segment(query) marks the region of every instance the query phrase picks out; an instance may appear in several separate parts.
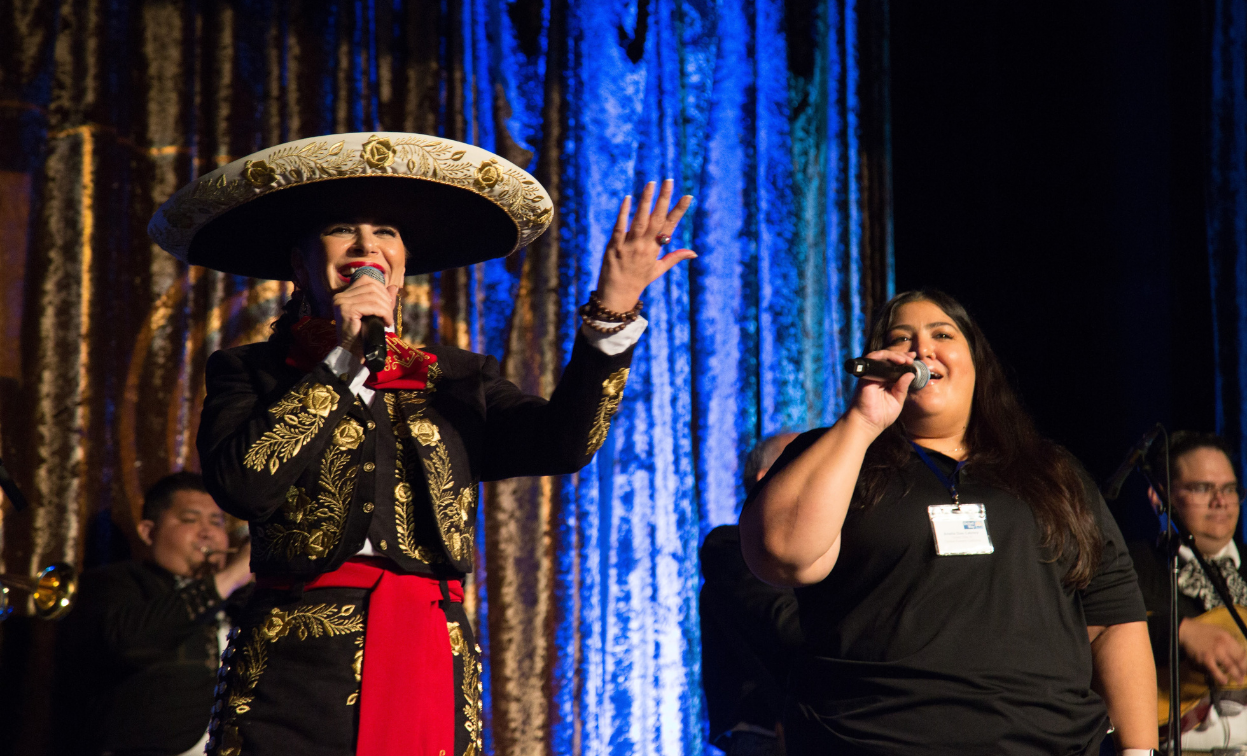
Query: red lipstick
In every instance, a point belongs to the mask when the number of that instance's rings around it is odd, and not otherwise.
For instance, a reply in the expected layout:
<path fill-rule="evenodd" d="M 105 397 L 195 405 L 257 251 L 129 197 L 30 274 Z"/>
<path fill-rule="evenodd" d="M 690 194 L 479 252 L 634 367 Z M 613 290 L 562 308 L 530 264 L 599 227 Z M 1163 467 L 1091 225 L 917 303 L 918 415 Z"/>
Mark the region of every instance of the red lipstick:
<path fill-rule="evenodd" d="M 379 264 L 367 262 L 357 261 L 339 267 L 337 271 L 342 280 L 348 282 L 351 280 L 352 275 L 356 269 L 364 267 L 372 267 L 386 274 L 386 272 Z M 385 277 L 388 279 L 388 275 Z"/>

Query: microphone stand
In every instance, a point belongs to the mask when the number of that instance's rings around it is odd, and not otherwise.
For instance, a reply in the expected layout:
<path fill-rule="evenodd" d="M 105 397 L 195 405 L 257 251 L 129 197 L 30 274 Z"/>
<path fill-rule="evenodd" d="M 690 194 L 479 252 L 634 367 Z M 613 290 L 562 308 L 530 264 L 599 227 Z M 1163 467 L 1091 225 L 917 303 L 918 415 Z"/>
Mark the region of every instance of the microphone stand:
<path fill-rule="evenodd" d="M 1141 458 L 1135 466 L 1160 499 L 1167 525 L 1161 538 L 1167 554 L 1169 582 L 1169 688 L 1170 692 L 1168 734 L 1171 754 L 1181 756 L 1180 670 L 1179 663 L 1180 658 L 1178 601 L 1179 549 L 1183 544 L 1189 548 L 1242 635 L 1247 640 L 1247 625 L 1234 603 L 1225 580 L 1219 569 L 1214 570 L 1196 546 L 1193 535 L 1182 526 L 1174 516 L 1169 491 L 1169 438 L 1162 426 L 1158 426 L 1164 439 L 1164 486 L 1158 481 L 1150 464 Z"/>
<path fill-rule="evenodd" d="M 27 507 L 27 501 L 9 474 L 1 459 L 0 462 L 0 488 L 11 502 L 17 511 L 21 511 Z"/>

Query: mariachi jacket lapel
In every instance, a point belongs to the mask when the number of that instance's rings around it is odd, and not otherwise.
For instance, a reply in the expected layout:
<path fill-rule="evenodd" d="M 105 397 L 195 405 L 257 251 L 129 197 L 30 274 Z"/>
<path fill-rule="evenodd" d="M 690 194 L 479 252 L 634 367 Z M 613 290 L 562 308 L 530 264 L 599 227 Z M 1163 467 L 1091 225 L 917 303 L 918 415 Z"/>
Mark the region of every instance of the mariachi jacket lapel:
<path fill-rule="evenodd" d="M 404 456 L 418 459 L 421 471 L 407 469 L 404 476 L 410 485 L 415 485 L 421 472 L 427 487 L 428 499 L 447 556 L 456 569 L 467 572 L 472 569 L 477 488 L 477 481 L 472 479 L 466 463 L 467 455 L 462 438 L 438 410 L 436 380 L 440 373 L 435 366 L 430 371 L 427 390 L 397 390 L 394 403 L 396 411 L 395 435 L 401 445 L 410 450 Z M 414 491 L 396 492 L 396 513 L 400 527 L 405 516 L 404 503 L 397 500 L 405 495 L 415 500 Z"/>

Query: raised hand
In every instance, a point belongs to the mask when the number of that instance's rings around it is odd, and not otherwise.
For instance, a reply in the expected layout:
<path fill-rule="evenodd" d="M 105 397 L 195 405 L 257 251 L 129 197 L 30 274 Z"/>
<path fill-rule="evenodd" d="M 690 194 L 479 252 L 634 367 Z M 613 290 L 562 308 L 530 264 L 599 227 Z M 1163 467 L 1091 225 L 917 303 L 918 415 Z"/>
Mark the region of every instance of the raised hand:
<path fill-rule="evenodd" d="M 673 181 L 669 179 L 663 182 L 656 204 L 651 207 L 656 182 L 646 184 L 630 225 L 628 219 L 631 208 L 631 196 L 624 198 L 619 211 L 617 222 L 604 254 L 597 287 L 598 295 L 604 307 L 615 312 L 627 312 L 634 307 L 646 287 L 680 262 L 697 256 L 692 249 L 678 249 L 660 257 L 662 247 L 669 241 L 692 201 L 692 196 L 683 196 L 674 207 L 670 206 L 673 190 Z"/>
<path fill-rule="evenodd" d="M 214 575 L 218 594 L 225 599 L 235 591 L 251 582 L 254 578 L 249 566 L 251 551 L 250 539 L 243 543 L 235 554 L 231 555 L 224 567 Z"/>

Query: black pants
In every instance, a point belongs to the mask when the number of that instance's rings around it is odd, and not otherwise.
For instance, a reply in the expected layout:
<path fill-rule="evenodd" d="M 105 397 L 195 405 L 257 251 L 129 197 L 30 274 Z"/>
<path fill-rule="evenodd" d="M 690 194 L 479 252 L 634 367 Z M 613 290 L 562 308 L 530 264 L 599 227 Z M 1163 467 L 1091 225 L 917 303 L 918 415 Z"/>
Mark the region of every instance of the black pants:
<path fill-rule="evenodd" d="M 307 756 L 346 756 L 355 752 L 358 727 L 359 697 L 369 590 L 336 587 L 296 591 L 258 590 L 246 607 L 238 631 L 227 648 L 215 705 L 208 753 L 214 756 L 260 756 L 296 754 Z M 455 756 L 478 754 L 481 723 L 480 651 L 461 603 L 442 601 L 451 641 L 456 690 L 454 709 L 445 713 L 455 719 Z M 388 714 L 401 717 L 405 712 L 397 711 Z"/>

